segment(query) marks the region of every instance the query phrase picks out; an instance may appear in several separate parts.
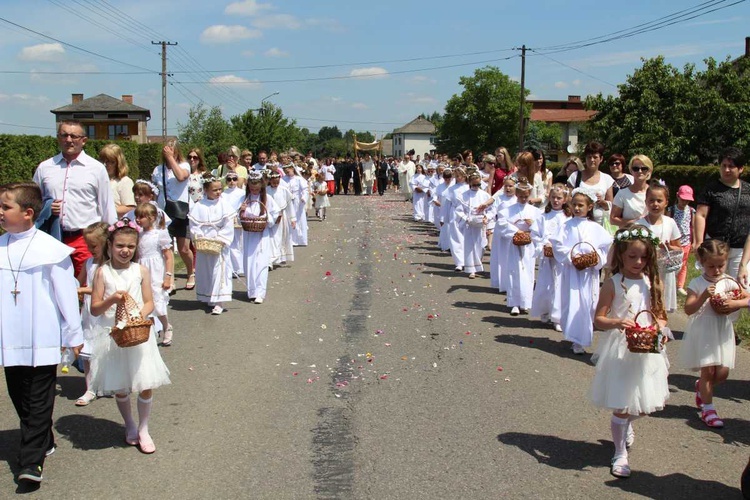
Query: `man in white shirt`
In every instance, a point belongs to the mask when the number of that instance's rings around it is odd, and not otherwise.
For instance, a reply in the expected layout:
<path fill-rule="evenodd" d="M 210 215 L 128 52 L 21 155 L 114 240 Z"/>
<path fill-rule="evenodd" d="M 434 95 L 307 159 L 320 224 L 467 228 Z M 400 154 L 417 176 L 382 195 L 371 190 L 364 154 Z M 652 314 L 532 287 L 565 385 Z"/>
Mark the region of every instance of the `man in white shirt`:
<path fill-rule="evenodd" d="M 57 138 L 61 153 L 41 163 L 34 173 L 33 180 L 41 188 L 43 199 L 53 199 L 51 209 L 53 216 L 59 217 L 62 233 L 62 241 L 74 250 L 71 257 L 76 275 L 79 273 L 84 263 L 91 255 L 82 236 L 82 230 L 91 224 L 102 221 L 111 224 L 117 221 L 117 214 L 106 168 L 103 164 L 87 155 L 83 150 L 87 140 L 83 126 L 77 121 L 63 121 L 58 126 Z"/>
<path fill-rule="evenodd" d="M 412 201 L 413 194 L 412 192 L 411 181 L 416 169 L 415 163 L 411 161 L 411 152 L 410 150 L 398 166 L 400 191 L 405 194 L 405 201 Z"/>
<path fill-rule="evenodd" d="M 328 197 L 332 197 L 334 195 L 335 187 L 336 187 L 334 175 L 336 171 L 336 167 L 332 163 L 333 159 L 329 157 L 325 160 L 325 164 L 320 168 L 320 172 L 324 172 L 324 179 L 327 185 L 327 189 Z"/>
<path fill-rule="evenodd" d="M 258 161 L 257 163 L 253 165 L 253 169 L 257 171 L 261 171 L 267 169 L 266 164 L 268 160 L 268 156 L 267 152 L 262 150 L 258 154 Z"/>

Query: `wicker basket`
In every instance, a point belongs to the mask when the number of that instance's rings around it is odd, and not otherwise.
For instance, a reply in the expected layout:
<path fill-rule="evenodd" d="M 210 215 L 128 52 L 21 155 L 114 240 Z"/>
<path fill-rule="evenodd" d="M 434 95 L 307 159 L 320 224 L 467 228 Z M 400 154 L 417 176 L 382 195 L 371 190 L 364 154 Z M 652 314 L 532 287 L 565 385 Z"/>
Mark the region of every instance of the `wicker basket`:
<path fill-rule="evenodd" d="M 117 305 L 115 317 L 115 325 L 111 330 L 110 335 L 117 345 L 122 348 L 131 347 L 138 345 L 145 342 L 149 339 L 151 328 L 154 322 L 150 319 L 145 319 L 141 316 L 139 307 L 132 297 L 126 293 L 123 300 Z M 121 328 L 117 326 L 124 324 Z"/>
<path fill-rule="evenodd" d="M 527 245 L 531 243 L 531 235 L 529 231 L 517 231 L 513 236 L 512 243 L 517 246 L 523 246 Z"/>
<path fill-rule="evenodd" d="M 580 241 L 571 248 L 570 254 L 573 265 L 579 270 L 583 270 L 598 265 L 599 261 L 599 257 L 594 246 L 590 243 L 586 241 Z M 592 250 L 589 252 L 584 252 L 574 255 L 574 252 L 578 246 L 586 243 Z"/>
<path fill-rule="evenodd" d="M 196 238 L 194 241 L 195 249 L 196 247 L 197 252 L 213 256 L 220 255 L 225 245 L 222 241 L 218 240 L 211 239 L 205 238 Z"/>
<path fill-rule="evenodd" d="M 245 217 L 243 214 L 241 209 L 239 216 L 239 221 L 241 226 L 244 231 L 253 232 L 263 232 L 266 228 L 268 223 L 267 218 L 267 213 L 263 215 Z M 262 202 L 258 201 L 258 202 L 263 208 L 266 212 L 266 207 Z"/>
<path fill-rule="evenodd" d="M 673 273 L 678 271 L 682 268 L 683 262 L 683 252 L 680 250 L 671 250 L 664 244 L 659 251 L 658 262 L 659 268 L 663 270 L 666 273 Z"/>
<path fill-rule="evenodd" d="M 661 349 L 662 338 L 661 331 L 656 318 L 652 311 L 648 310 L 642 310 L 636 316 L 634 320 L 635 326 L 624 329 L 629 352 L 638 353 L 659 353 Z M 637 322 L 639 316 L 644 313 L 647 313 L 651 315 L 654 324 L 647 326 L 639 326 Z"/>
<path fill-rule="evenodd" d="M 241 229 L 242 227 L 242 226 L 239 220 L 239 216 L 236 216 L 234 219 L 233 224 L 235 229 Z"/>
<path fill-rule="evenodd" d="M 727 300 L 738 299 L 742 297 L 742 286 L 736 279 L 726 276 L 717 281 L 714 288 L 719 288 L 718 284 L 725 281 L 729 282 L 718 291 L 717 291 L 710 297 L 709 302 L 712 308 L 717 314 L 724 315 L 729 313 L 721 312 L 721 308 L 726 304 Z"/>
<path fill-rule="evenodd" d="M 543 255 L 548 258 L 553 258 L 554 256 L 553 251 L 551 246 L 549 246 L 545 245 L 543 248 Z"/>

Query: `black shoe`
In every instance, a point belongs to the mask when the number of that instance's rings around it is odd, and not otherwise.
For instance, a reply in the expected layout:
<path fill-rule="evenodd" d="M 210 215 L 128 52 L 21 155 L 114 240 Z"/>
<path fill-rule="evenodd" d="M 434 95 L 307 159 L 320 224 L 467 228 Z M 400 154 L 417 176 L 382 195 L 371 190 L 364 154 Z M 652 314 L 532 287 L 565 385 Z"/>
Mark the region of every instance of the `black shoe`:
<path fill-rule="evenodd" d="M 34 466 L 30 466 L 22 469 L 18 476 L 18 481 L 25 481 L 37 483 L 41 483 L 42 479 L 42 467 L 38 465 Z"/>

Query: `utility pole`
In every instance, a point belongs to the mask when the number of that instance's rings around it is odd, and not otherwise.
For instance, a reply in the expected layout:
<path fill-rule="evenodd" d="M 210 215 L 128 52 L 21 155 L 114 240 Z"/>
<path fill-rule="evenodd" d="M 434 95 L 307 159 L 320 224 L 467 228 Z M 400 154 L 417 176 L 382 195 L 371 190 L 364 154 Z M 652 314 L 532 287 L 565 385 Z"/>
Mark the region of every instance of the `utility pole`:
<path fill-rule="evenodd" d="M 167 129 L 167 76 L 172 76 L 167 73 L 167 46 L 175 46 L 179 43 L 175 42 L 161 41 L 157 42 L 151 41 L 152 45 L 161 45 L 162 69 L 161 73 L 162 81 L 162 134 L 163 144 L 166 145 Z"/>
<path fill-rule="evenodd" d="M 526 47 L 524 43 L 521 48 L 521 57 L 522 61 L 521 68 L 521 89 L 519 113 L 519 152 L 523 150 L 525 130 L 524 114 L 525 102 L 525 67 Z"/>

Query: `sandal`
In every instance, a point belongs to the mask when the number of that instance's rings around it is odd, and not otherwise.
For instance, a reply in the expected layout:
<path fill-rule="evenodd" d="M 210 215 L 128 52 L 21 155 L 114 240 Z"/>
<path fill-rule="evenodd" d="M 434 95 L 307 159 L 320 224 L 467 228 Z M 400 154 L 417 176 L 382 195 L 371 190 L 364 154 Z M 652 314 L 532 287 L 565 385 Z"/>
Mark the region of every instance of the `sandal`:
<path fill-rule="evenodd" d="M 81 407 L 89 405 L 93 400 L 97 399 L 97 395 L 93 391 L 87 390 L 84 394 L 76 400 L 75 405 Z"/>
<path fill-rule="evenodd" d="M 154 443 L 149 434 L 147 434 L 144 436 L 139 435 L 138 447 L 141 452 L 145 454 L 151 454 L 155 452 L 156 448 Z"/>
<path fill-rule="evenodd" d="M 696 380 L 695 385 L 695 403 L 698 408 L 702 408 L 703 406 L 703 402 L 700 393 L 699 386 L 700 380 Z"/>
<path fill-rule="evenodd" d="M 171 324 L 167 327 L 166 331 L 163 336 L 162 346 L 168 347 L 167 346 L 172 346 L 173 328 Z"/>
<path fill-rule="evenodd" d="M 719 417 L 715 410 L 704 410 L 702 413 L 701 418 L 706 425 L 711 428 L 724 428 L 724 422 Z"/>
<path fill-rule="evenodd" d="M 610 471 L 611 475 L 615 477 L 625 479 L 631 477 L 631 471 L 627 460 L 617 459 L 618 460 L 613 460 Z"/>
<path fill-rule="evenodd" d="M 191 273 L 193 274 L 190 274 L 187 280 L 185 287 L 186 290 L 192 290 L 194 289 L 196 285 L 195 280 L 195 273 Z"/>

